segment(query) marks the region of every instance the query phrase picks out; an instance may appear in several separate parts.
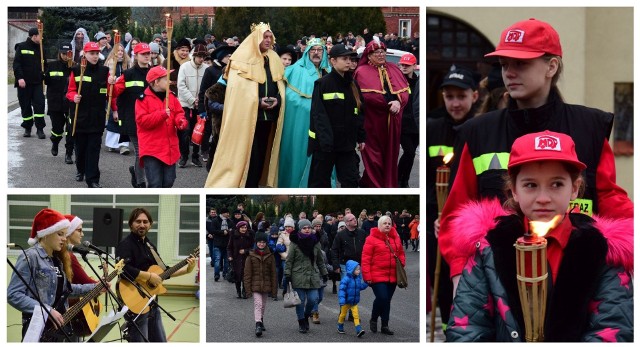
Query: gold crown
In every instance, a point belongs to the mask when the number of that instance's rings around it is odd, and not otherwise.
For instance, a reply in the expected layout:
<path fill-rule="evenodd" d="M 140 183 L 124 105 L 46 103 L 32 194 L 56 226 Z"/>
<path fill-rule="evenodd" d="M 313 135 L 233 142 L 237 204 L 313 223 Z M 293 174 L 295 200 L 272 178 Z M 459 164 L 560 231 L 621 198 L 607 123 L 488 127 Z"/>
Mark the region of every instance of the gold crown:
<path fill-rule="evenodd" d="M 324 39 L 320 38 L 314 38 L 307 40 L 306 45 L 311 47 L 320 45 L 321 46 L 326 46 L 326 42 Z"/>
<path fill-rule="evenodd" d="M 256 29 L 265 27 L 265 30 L 269 30 L 270 32 L 270 27 L 269 23 L 265 23 L 261 22 L 257 24 L 256 23 L 252 23 L 250 27 L 251 32 L 254 32 Z"/>

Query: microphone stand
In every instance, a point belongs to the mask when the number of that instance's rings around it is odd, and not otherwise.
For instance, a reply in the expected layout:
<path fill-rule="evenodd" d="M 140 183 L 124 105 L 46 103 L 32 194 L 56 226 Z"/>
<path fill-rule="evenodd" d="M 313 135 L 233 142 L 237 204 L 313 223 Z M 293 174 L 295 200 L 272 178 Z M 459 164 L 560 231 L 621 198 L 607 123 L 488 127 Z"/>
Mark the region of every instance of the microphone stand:
<path fill-rule="evenodd" d="M 7 262 L 12 269 L 14 274 L 16 274 L 21 281 L 33 296 L 32 298 L 37 301 L 40 305 L 41 309 L 42 309 L 47 313 L 48 317 L 51 317 L 51 313 L 49 308 L 40 300 L 39 295 L 35 293 L 28 283 L 24 278 L 17 270 L 11 261 L 7 257 Z M 68 333 L 61 326 L 59 329 L 66 337 L 67 341 L 71 342 L 72 340 Z M 28 261 L 28 258 L 25 257 L 25 261 Z"/>
<path fill-rule="evenodd" d="M 115 301 L 118 305 L 118 311 L 123 308 L 123 304 L 112 291 L 109 284 L 100 276 L 99 275 L 95 269 L 88 260 L 87 258 L 87 254 L 86 253 L 81 255 L 84 261 L 88 264 L 92 271 L 103 285 L 107 292 Z M 105 308 L 107 304 L 106 300 L 106 296 L 105 298 Z"/>

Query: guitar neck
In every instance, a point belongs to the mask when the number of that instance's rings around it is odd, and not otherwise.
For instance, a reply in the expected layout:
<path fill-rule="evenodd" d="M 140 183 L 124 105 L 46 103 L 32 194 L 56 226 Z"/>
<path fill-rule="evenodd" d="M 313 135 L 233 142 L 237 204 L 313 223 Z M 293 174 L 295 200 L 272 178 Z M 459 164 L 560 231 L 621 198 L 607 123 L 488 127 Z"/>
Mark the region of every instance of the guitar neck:
<path fill-rule="evenodd" d="M 172 267 L 166 270 L 161 274 L 159 276 L 163 281 L 170 277 L 175 272 L 180 269 L 188 263 L 188 260 L 197 256 L 199 252 L 199 245 L 188 257 L 184 259 L 180 262 Z"/>
<path fill-rule="evenodd" d="M 88 302 L 99 295 L 104 286 L 102 282 L 98 282 L 95 288 L 89 292 L 78 302 L 66 311 L 63 317 L 65 324 L 71 321 L 71 319 L 77 315 Z M 107 283 L 113 280 L 118 274 L 118 270 L 114 270 L 105 280 Z"/>

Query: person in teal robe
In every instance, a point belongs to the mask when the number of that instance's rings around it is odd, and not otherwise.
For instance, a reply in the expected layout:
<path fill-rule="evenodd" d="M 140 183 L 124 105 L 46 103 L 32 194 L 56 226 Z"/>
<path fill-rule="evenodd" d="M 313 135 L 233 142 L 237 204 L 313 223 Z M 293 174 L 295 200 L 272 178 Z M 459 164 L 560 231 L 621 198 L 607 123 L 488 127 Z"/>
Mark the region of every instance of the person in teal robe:
<path fill-rule="evenodd" d="M 285 117 L 280 150 L 278 183 L 278 187 L 307 187 L 311 157 L 307 157 L 307 148 L 309 132 L 311 101 L 315 81 L 331 71 L 324 40 L 315 38 L 307 42 L 307 47 L 302 57 L 295 63 L 285 69 L 286 89 L 286 100 Z"/>

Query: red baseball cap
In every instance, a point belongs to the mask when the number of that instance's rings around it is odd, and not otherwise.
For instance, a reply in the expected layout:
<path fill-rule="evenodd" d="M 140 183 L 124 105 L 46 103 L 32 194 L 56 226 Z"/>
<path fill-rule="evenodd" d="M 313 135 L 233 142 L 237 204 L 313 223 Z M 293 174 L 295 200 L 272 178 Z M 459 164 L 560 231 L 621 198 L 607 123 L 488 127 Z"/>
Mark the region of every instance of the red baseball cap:
<path fill-rule="evenodd" d="M 139 54 L 150 53 L 150 48 L 148 44 L 146 43 L 138 43 L 134 48 L 134 54 Z"/>
<path fill-rule="evenodd" d="M 518 22 L 510 26 L 502 32 L 500 41 L 495 51 L 484 56 L 500 56 L 521 59 L 532 59 L 540 57 L 547 53 L 562 57 L 562 50 L 558 33 L 551 25 L 545 22 L 531 18 L 531 19 Z"/>
<path fill-rule="evenodd" d="M 411 53 L 405 53 L 400 59 L 398 63 L 400 64 L 409 65 L 415 65 L 417 61 L 416 57 Z"/>
<path fill-rule="evenodd" d="M 147 82 L 150 83 L 155 80 L 159 78 L 164 77 L 167 75 L 167 71 L 165 67 L 161 66 L 157 66 L 150 69 L 147 74 L 146 79 Z M 168 72 L 170 73 L 174 71 L 174 70 L 173 69 Z"/>
<path fill-rule="evenodd" d="M 96 51 L 100 51 L 100 47 L 98 43 L 96 42 L 87 42 L 84 46 L 83 51 L 84 49 L 84 52 Z"/>
<path fill-rule="evenodd" d="M 569 135 L 548 131 L 533 133 L 522 136 L 516 139 L 513 143 L 509 159 L 508 168 L 508 172 L 514 167 L 527 163 L 545 160 L 552 160 L 565 162 L 581 170 L 585 169 L 586 165 L 578 160 L 575 148 L 575 143 Z"/>

